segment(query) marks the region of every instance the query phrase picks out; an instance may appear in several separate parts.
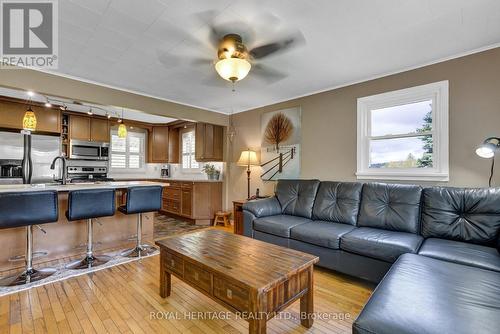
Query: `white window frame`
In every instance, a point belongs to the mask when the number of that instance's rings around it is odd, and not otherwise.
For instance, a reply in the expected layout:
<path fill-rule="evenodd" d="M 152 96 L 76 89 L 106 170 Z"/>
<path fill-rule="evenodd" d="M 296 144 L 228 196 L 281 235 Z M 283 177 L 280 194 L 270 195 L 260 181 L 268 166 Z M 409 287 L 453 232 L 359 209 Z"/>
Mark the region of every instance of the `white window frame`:
<path fill-rule="evenodd" d="M 433 83 L 395 91 L 365 97 L 357 99 L 357 179 L 391 180 L 414 181 L 449 181 L 449 109 L 449 81 L 441 81 Z M 383 169 L 369 168 L 370 153 L 371 111 L 384 108 L 424 101 L 432 99 L 432 129 L 431 133 L 433 137 L 433 168 L 389 168 Z M 390 135 L 386 139 L 406 137 L 404 135 Z M 415 135 L 405 135 L 410 138 Z M 381 135 L 376 138 L 382 139 Z"/>
<path fill-rule="evenodd" d="M 146 133 L 140 132 L 136 132 L 128 130 L 127 132 L 126 145 L 126 152 L 115 152 L 118 154 L 125 154 L 125 161 L 126 167 L 122 168 L 112 167 L 113 152 L 112 141 L 112 137 L 110 137 L 110 159 L 109 166 L 111 171 L 117 173 L 138 172 L 142 172 L 146 171 L 146 142 L 147 138 Z M 129 168 L 129 154 L 130 156 L 129 147 L 129 137 L 140 137 L 142 140 L 142 144 L 141 151 L 139 154 L 140 168 Z M 118 135 L 118 132 L 115 128 L 110 131 L 111 136 Z M 132 153 L 133 155 L 137 155 L 136 153 Z"/>
<path fill-rule="evenodd" d="M 184 155 L 183 146 L 183 135 L 190 132 L 193 132 L 193 135 L 196 136 L 194 128 L 189 128 L 182 130 L 180 133 L 180 165 L 182 173 L 201 173 L 203 164 L 201 162 L 197 162 L 198 164 L 198 168 L 187 168 L 183 167 L 183 159 Z M 192 154 L 194 159 L 195 159 L 195 153 L 193 150 Z M 195 136 L 195 140 L 196 142 L 196 138 Z"/>

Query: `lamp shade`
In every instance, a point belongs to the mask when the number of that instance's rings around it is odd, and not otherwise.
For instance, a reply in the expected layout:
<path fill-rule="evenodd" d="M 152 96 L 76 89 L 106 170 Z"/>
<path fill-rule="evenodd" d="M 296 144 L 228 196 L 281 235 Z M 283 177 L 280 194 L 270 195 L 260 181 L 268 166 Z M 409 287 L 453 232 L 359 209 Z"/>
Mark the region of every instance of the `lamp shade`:
<path fill-rule="evenodd" d="M 215 65 L 216 72 L 224 79 L 233 82 L 241 80 L 246 77 L 249 72 L 251 68 L 251 64 L 245 59 L 235 58 L 228 58 L 219 60 Z"/>
<path fill-rule="evenodd" d="M 500 138 L 492 137 L 486 139 L 483 143 L 476 148 L 476 154 L 481 157 L 484 158 L 493 158 L 497 150 L 500 150 Z"/>
<path fill-rule="evenodd" d="M 119 125 L 118 130 L 118 137 L 121 138 L 126 138 L 127 136 L 127 129 L 126 127 L 123 123 Z"/>
<path fill-rule="evenodd" d="M 237 164 L 241 166 L 254 166 L 259 165 L 259 160 L 258 160 L 256 152 L 251 150 L 245 150 L 244 152 L 243 150 L 237 163 Z"/>
<path fill-rule="evenodd" d="M 37 122 L 36 116 L 34 112 L 32 111 L 31 107 L 28 107 L 28 108 L 24 115 L 22 123 L 24 131 L 25 130 L 30 131 L 34 131 L 36 130 Z"/>

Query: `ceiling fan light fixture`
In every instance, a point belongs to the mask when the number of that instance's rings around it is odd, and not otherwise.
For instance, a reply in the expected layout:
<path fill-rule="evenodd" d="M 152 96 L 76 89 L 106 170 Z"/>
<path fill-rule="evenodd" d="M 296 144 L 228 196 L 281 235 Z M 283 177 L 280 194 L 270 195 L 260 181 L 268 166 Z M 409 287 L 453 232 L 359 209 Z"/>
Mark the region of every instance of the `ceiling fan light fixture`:
<path fill-rule="evenodd" d="M 247 76 L 251 68 L 251 64 L 246 59 L 236 58 L 228 58 L 224 59 L 221 59 L 215 64 L 215 68 L 218 74 L 224 79 L 228 81 L 235 82 L 241 80 Z"/>

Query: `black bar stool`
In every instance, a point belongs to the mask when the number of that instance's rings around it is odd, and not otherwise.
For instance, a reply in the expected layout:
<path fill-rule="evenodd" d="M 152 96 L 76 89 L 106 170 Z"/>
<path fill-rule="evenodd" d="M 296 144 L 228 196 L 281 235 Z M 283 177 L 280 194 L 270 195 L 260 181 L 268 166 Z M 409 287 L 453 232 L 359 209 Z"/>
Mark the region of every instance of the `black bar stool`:
<path fill-rule="evenodd" d="M 87 252 L 85 258 L 71 263 L 65 267 L 69 269 L 86 269 L 98 266 L 107 263 L 111 258 L 108 256 L 96 256 L 93 252 L 93 219 L 103 217 L 115 215 L 115 189 L 89 189 L 87 190 L 77 190 L 69 192 L 68 201 L 68 209 L 66 212 L 67 220 L 72 221 L 87 219 Z"/>
<path fill-rule="evenodd" d="M 135 187 L 131 187 L 127 189 L 127 200 L 126 205 L 120 206 L 118 210 L 126 214 L 137 214 L 137 233 L 136 246 L 133 248 L 122 252 L 122 256 L 133 257 L 139 257 L 149 255 L 155 252 L 156 248 L 147 244 L 142 244 L 142 213 L 159 211 L 161 208 L 161 200 L 163 187 L 159 186 L 137 186 Z"/>
<path fill-rule="evenodd" d="M 58 221 L 58 199 L 56 191 L 34 191 L 30 192 L 14 192 L 0 193 L 0 228 L 26 227 L 26 240 L 25 269 L 22 273 L 12 276 L 4 278 L 0 281 L 0 286 L 13 286 L 20 285 L 41 280 L 55 273 L 57 270 L 50 268 L 38 269 L 34 269 L 32 265 L 33 253 L 33 225 L 49 223 L 53 223 Z"/>

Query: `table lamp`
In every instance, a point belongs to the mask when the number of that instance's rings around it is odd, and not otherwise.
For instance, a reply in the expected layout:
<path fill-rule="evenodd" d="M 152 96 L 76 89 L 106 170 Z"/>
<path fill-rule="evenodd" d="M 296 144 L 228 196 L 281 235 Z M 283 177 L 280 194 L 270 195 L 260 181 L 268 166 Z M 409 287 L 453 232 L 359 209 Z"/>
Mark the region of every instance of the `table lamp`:
<path fill-rule="evenodd" d="M 237 164 L 238 165 L 247 167 L 247 199 L 251 198 L 250 197 L 250 175 L 251 173 L 250 166 L 257 166 L 259 165 L 259 161 L 257 157 L 257 153 L 256 152 L 249 149 L 243 151 L 242 152 L 238 161 Z"/>

